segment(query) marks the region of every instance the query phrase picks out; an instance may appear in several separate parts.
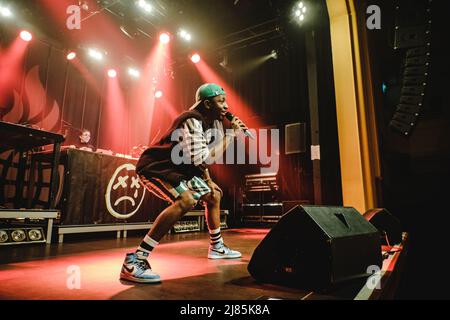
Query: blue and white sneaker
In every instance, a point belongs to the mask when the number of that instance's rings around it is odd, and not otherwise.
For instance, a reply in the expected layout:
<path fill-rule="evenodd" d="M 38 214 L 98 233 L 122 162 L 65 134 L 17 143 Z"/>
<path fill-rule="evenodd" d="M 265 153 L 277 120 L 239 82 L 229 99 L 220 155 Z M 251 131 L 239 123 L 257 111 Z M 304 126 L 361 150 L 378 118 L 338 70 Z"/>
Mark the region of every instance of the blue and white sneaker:
<path fill-rule="evenodd" d="M 218 247 L 217 248 L 212 246 L 209 247 L 208 256 L 209 259 L 230 259 L 239 258 L 243 255 L 238 251 L 232 250 L 223 243 Z"/>
<path fill-rule="evenodd" d="M 127 253 L 125 260 L 122 267 L 120 275 L 120 279 L 141 283 L 153 283 L 160 282 L 161 280 L 160 276 L 151 270 L 151 267 L 147 259 L 139 259 L 136 253 Z"/>

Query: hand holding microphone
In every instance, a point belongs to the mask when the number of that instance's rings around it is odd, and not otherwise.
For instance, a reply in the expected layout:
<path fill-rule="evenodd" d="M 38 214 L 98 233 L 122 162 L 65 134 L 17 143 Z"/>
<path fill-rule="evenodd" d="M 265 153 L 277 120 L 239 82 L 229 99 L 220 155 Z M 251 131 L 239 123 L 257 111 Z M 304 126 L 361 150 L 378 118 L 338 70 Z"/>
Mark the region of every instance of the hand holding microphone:
<path fill-rule="evenodd" d="M 243 131 L 245 135 L 251 138 L 251 139 L 255 139 L 254 138 L 253 134 L 249 131 L 247 126 L 237 117 L 235 116 L 230 112 L 226 112 L 225 115 L 226 118 L 231 122 L 233 129 L 238 129 Z"/>

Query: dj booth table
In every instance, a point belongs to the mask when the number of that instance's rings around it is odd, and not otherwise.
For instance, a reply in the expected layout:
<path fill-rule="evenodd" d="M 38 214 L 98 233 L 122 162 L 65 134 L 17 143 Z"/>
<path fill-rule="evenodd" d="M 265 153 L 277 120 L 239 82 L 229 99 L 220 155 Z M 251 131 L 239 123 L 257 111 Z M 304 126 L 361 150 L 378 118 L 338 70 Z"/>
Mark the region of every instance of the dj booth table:
<path fill-rule="evenodd" d="M 7 219 L 48 219 L 47 230 L 47 244 L 51 241 L 52 226 L 53 220 L 57 218 L 59 214 L 55 209 L 57 175 L 56 172 L 59 161 L 61 144 L 64 140 L 63 136 L 59 134 L 12 123 L 0 121 L 0 153 L 10 150 L 18 151 L 19 157 L 17 168 L 17 174 L 15 180 L 15 184 L 14 209 L 0 209 L 0 218 Z M 47 197 L 45 201 L 42 210 L 34 210 L 26 206 L 24 196 L 23 198 L 26 175 L 27 164 L 32 150 L 49 145 L 53 145 L 53 149 L 49 154 L 50 174 Z M 32 187 L 32 180 L 30 179 L 28 184 L 28 188 Z M 1 188 L 6 187 L 2 180 Z"/>
<path fill-rule="evenodd" d="M 167 204 L 163 201 L 150 195 L 140 183 L 134 169 L 138 159 L 120 157 L 76 149 L 66 148 L 61 151 L 61 159 L 59 167 L 59 188 L 57 198 L 57 206 L 61 211 L 61 216 L 56 225 L 59 237 L 59 242 L 63 242 L 64 234 L 110 231 L 117 232 L 117 237 L 123 231 L 126 237 L 126 230 L 149 229 L 155 217 Z M 33 192 L 33 197 L 29 199 L 33 208 L 42 204 L 42 194 L 46 184 L 45 166 L 50 160 L 49 154 L 44 152 L 33 154 L 31 167 L 32 172 L 36 171 L 38 178 L 37 188 Z"/>
<path fill-rule="evenodd" d="M 36 129 L 16 124 L 0 121 L 0 152 L 8 150 L 15 150 L 19 152 L 19 156 L 18 171 L 16 181 L 16 194 L 14 204 L 15 208 L 23 207 L 23 192 L 27 158 L 27 152 L 35 148 L 53 144 L 53 149 L 49 156 L 49 161 L 51 165 L 51 172 L 49 194 L 47 202 L 45 206 L 47 209 L 55 207 L 54 201 L 56 194 L 56 168 L 59 161 L 61 144 L 65 138 L 60 134 Z"/>

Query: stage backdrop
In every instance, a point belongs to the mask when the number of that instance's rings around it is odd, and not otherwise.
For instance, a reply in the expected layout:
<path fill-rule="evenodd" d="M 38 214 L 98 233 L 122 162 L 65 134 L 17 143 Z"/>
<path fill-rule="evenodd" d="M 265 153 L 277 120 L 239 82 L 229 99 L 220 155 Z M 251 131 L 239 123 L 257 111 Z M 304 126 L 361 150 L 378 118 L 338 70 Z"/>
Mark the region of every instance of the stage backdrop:
<path fill-rule="evenodd" d="M 163 134 L 176 114 L 185 110 L 193 103 L 196 88 L 202 83 L 211 79 L 202 78 L 194 65 L 188 62 L 174 67 L 173 72 L 162 75 L 170 78 L 171 93 L 158 101 L 152 100 L 149 106 L 142 108 L 136 92 L 136 83 L 123 73 L 117 77 L 124 109 L 119 118 L 111 107 L 111 103 L 117 102 L 108 97 L 108 79 L 105 74 L 105 66 L 93 63 L 80 53 L 78 63 L 65 58 L 67 51 L 35 38 L 30 44 L 20 62 L 20 70 L 0 103 L 0 119 L 16 123 L 26 123 L 43 129 L 66 134 L 69 144 L 75 140 L 82 127 L 91 130 L 94 145 L 98 148 L 111 149 L 115 152 L 128 154 L 133 146 L 150 144 Z M 272 50 L 274 46 L 285 47 L 277 60 L 272 59 L 259 67 L 244 74 L 239 72 L 239 65 L 231 73 L 219 66 L 220 60 L 212 54 L 203 57 L 216 73 L 251 109 L 252 114 L 247 110 L 238 115 L 242 118 L 251 118 L 266 126 L 275 126 L 280 129 L 282 140 L 285 124 L 299 122 L 307 123 L 306 146 L 310 146 L 308 87 L 306 71 L 306 59 L 303 34 L 297 30 L 295 34 L 289 35 L 290 40 L 279 39 L 278 43 L 271 41 L 233 52 L 234 61 L 246 61 Z M 321 116 L 321 143 L 324 154 L 322 161 L 325 166 L 322 170 L 324 183 L 327 187 L 326 203 L 341 204 L 338 148 L 331 62 L 331 53 L 328 30 L 324 27 L 316 31 L 318 51 L 319 105 Z M 283 195 L 286 200 L 304 199 L 314 203 L 312 188 L 312 170 L 309 147 L 305 153 L 287 155 L 280 149 L 280 177 L 284 186 Z M 213 173 L 223 187 L 240 187 L 244 174 L 257 172 L 260 168 L 254 165 L 242 166 L 233 165 L 220 168 Z M 16 33 L 0 32 L 2 52 L 6 52 L 15 42 Z M 279 144 L 283 148 L 284 140 Z"/>

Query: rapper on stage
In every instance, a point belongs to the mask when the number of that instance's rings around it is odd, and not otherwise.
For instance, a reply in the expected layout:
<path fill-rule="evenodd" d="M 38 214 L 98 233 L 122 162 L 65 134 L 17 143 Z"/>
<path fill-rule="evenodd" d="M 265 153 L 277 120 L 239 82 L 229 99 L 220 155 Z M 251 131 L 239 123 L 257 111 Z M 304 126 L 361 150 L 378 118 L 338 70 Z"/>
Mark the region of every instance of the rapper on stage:
<path fill-rule="evenodd" d="M 189 110 L 184 112 L 177 117 L 160 141 L 146 149 L 141 156 L 136 166 L 136 171 L 139 176 L 141 184 L 158 197 L 168 202 L 169 206 L 158 215 L 151 228 L 134 252 L 127 253 L 120 274 L 121 279 L 142 283 L 153 283 L 162 281 L 160 275 L 150 268 L 149 257 L 160 241 L 169 231 L 179 219 L 199 202 L 204 206 L 210 241 L 206 256 L 210 259 L 235 259 L 241 257 L 241 253 L 228 247 L 222 238 L 220 226 L 220 203 L 223 193 L 220 187 L 213 181 L 208 170 L 208 164 L 221 156 L 227 147 L 240 131 L 247 129 L 243 122 L 237 117 L 232 118 L 231 123 L 232 130 L 224 131 L 223 123 L 228 107 L 226 100 L 226 94 L 223 88 L 216 84 L 208 83 L 199 86 L 195 96 L 196 102 Z"/>

